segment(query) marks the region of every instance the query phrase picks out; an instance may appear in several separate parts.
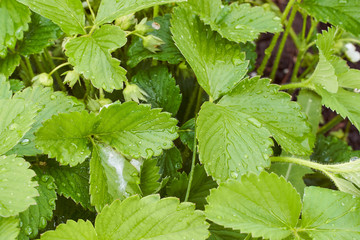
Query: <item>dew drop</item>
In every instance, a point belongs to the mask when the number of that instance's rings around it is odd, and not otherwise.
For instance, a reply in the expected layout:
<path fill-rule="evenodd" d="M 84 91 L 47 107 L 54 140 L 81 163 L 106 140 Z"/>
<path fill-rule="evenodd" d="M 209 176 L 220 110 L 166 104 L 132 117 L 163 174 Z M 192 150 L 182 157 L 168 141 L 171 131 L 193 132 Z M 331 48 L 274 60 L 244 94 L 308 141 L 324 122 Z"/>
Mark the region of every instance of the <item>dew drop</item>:
<path fill-rule="evenodd" d="M 20 143 L 21 145 L 25 145 L 24 146 L 29 144 L 30 142 L 30 140 L 28 139 L 23 139 Z"/>

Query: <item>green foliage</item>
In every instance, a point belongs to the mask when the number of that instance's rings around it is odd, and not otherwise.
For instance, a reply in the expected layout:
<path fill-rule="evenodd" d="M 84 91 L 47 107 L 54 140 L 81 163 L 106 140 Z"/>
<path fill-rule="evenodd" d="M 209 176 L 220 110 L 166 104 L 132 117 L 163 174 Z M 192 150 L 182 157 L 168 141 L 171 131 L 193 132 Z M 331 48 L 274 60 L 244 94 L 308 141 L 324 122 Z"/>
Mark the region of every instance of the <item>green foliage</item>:
<path fill-rule="evenodd" d="M 0 217 L 0 235 L 3 239 L 10 240 L 15 240 L 19 232 L 18 226 L 19 222 L 19 221 L 17 218 L 13 217 L 6 218 Z"/>
<path fill-rule="evenodd" d="M 157 164 L 160 168 L 160 174 L 164 177 L 168 176 L 173 177 L 177 176 L 178 171 L 182 166 L 182 157 L 180 152 L 178 148 L 175 147 L 168 150 L 165 150 L 163 154 L 159 157 L 158 158 L 158 164 Z"/>
<path fill-rule="evenodd" d="M 11 76 L 11 75 L 15 70 L 15 69 L 20 63 L 20 57 L 18 54 L 14 53 L 9 53 L 4 59 L 0 58 L 0 73 L 5 75 L 7 77 Z"/>

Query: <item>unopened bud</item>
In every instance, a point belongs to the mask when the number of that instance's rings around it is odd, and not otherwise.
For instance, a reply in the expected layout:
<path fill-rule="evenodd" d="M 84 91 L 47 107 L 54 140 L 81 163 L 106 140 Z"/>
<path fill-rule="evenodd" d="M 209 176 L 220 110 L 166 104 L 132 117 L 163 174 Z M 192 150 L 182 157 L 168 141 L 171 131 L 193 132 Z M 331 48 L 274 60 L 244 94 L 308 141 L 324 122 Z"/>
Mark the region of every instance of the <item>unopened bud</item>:
<path fill-rule="evenodd" d="M 32 81 L 34 86 L 42 85 L 46 87 L 51 87 L 53 84 L 53 78 L 47 73 L 42 73 L 38 75 L 33 78 Z"/>
<path fill-rule="evenodd" d="M 75 85 L 78 80 L 79 82 L 79 73 L 73 70 L 74 71 L 71 71 L 67 72 L 66 76 L 64 80 L 64 83 L 69 85 L 71 88 Z"/>
<path fill-rule="evenodd" d="M 147 97 L 148 96 L 146 92 L 144 91 L 139 87 L 135 84 L 127 84 L 126 88 L 123 90 L 123 94 L 126 102 L 130 101 L 134 101 L 138 103 L 139 103 L 139 100 L 146 101 L 145 95 Z"/>
<path fill-rule="evenodd" d="M 140 23 L 135 26 L 135 30 L 138 34 L 143 35 L 154 30 L 152 27 L 146 24 L 147 20 L 147 18 L 143 18 L 145 19 L 142 19 Z"/>
<path fill-rule="evenodd" d="M 115 25 L 119 26 L 122 30 L 128 30 L 131 26 L 136 24 L 137 22 L 137 21 L 134 14 L 130 14 L 125 16 L 120 17 L 115 20 Z"/>
<path fill-rule="evenodd" d="M 165 44 L 165 42 L 161 39 L 157 37 L 152 35 L 148 35 L 143 38 L 143 46 L 150 51 L 154 53 L 158 51 L 160 51 L 159 46 Z"/>

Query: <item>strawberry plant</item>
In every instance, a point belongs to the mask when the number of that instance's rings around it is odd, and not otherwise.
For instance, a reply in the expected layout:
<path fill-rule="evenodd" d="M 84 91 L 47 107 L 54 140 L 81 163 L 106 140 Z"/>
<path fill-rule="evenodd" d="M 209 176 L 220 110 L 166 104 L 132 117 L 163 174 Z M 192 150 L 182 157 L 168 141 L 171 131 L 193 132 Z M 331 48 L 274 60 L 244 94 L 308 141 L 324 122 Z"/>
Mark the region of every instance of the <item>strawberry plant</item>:
<path fill-rule="evenodd" d="M 358 136 L 360 127 L 360 71 L 353 66 L 360 58 L 355 46 L 360 44 L 360 0 L 289 0 L 283 10 L 271 0 L 84 0 L 0 0 L 0 239 L 8 240 L 103 239 L 113 240 L 128 239 L 211 239 L 276 239 L 360 239 L 360 152 L 349 145 L 349 131 Z M 288 42 L 293 42 L 297 55 L 286 79 L 277 77 Z M 258 57 L 260 37 L 265 35 L 272 37 L 262 57 Z"/>

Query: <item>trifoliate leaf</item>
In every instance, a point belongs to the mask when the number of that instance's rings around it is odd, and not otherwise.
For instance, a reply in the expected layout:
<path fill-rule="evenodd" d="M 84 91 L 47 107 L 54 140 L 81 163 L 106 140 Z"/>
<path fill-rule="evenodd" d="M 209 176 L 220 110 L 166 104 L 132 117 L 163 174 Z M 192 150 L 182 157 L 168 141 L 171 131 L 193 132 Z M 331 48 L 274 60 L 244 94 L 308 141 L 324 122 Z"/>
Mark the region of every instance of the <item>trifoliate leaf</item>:
<path fill-rule="evenodd" d="M 310 187 L 305 189 L 304 200 L 304 204 L 302 212 L 302 218 L 301 225 L 299 228 L 299 233 L 304 232 L 313 239 L 326 239 L 330 240 L 347 239 L 358 239 L 360 236 L 360 219 L 357 217 L 360 213 L 360 199 L 349 194 L 344 193 L 327 189 L 324 189 L 316 187 Z"/>
<path fill-rule="evenodd" d="M 218 189 L 212 190 L 207 200 L 209 204 L 205 208 L 205 212 L 208 219 L 223 226 L 231 228 L 235 230 L 241 230 L 242 233 L 251 233 L 253 237 L 262 237 L 266 239 L 278 240 L 283 239 L 291 235 L 298 221 L 301 210 L 301 203 L 299 195 L 290 183 L 286 182 L 284 178 L 280 178 L 275 174 L 270 174 L 263 172 L 258 176 L 254 174 L 242 176 L 240 181 L 231 180 L 225 183 L 221 183 Z"/>
<path fill-rule="evenodd" d="M 347 31 L 352 33 L 357 36 L 360 36 L 360 8 L 358 0 L 341 0 L 337 1 L 319 0 L 305 0 L 300 3 L 301 8 L 305 9 L 311 16 L 315 17 L 319 21 L 328 22 L 336 26 L 339 26 L 343 28 Z"/>
<path fill-rule="evenodd" d="M 99 26 L 100 25 L 105 23 L 109 23 L 119 17 L 134 13 L 143 9 L 158 5 L 175 2 L 181 2 L 186 0 L 102 0 L 96 17 L 95 24 Z"/>
<path fill-rule="evenodd" d="M 247 236 L 247 234 L 241 234 L 240 231 L 231 229 L 229 228 L 225 228 L 222 226 L 212 223 L 210 224 L 209 230 L 211 234 L 208 240 L 235 240 L 233 239 L 241 240 L 245 240 Z"/>
<path fill-rule="evenodd" d="M 30 13 L 29 9 L 25 6 L 13 0 L 2 0 L 0 3 L 0 59 L 5 57 L 7 54 L 7 48 L 14 50 L 17 40 L 21 40 L 23 37 L 23 32 L 28 29 L 28 22 L 30 22 Z"/>
<path fill-rule="evenodd" d="M 188 201 L 196 204 L 196 209 L 204 209 L 204 205 L 206 204 L 206 197 L 210 194 L 210 189 L 218 187 L 216 183 L 211 177 L 207 175 L 203 166 L 196 165 L 194 171 L 189 197 Z M 174 179 L 167 187 L 166 191 L 168 196 L 173 196 L 178 197 L 181 201 L 185 201 L 186 192 L 188 187 L 189 177 L 184 171 L 179 177 Z"/>
<path fill-rule="evenodd" d="M 122 200 L 131 195 L 137 194 L 141 194 L 141 191 L 138 185 L 140 182 L 139 173 L 136 168 L 119 153 L 109 146 L 101 144 L 97 144 L 94 146 L 92 158 L 90 162 L 90 184 L 91 204 L 95 206 L 98 211 L 101 211 L 106 204 L 109 204 L 116 199 L 120 199 Z"/>
<path fill-rule="evenodd" d="M 164 239 L 181 240 L 191 240 L 189 239 L 205 240 L 208 236 L 208 225 L 202 212 L 198 211 L 194 211 L 194 205 L 189 203 L 179 203 L 179 200 L 175 198 L 166 198 L 160 199 L 159 195 L 151 195 L 141 199 L 137 196 L 130 197 L 121 202 L 117 200 L 110 205 L 105 207 L 101 213 L 96 217 L 95 228 L 98 235 L 99 239 L 110 239 L 115 240 L 130 239 L 134 240 L 147 239 L 166 240 Z"/>
<path fill-rule="evenodd" d="M 84 35 L 84 36 L 71 39 L 65 46 L 66 51 L 65 54 L 69 57 L 68 61 L 72 64 L 77 72 L 83 74 L 85 78 L 90 79 L 93 85 L 98 88 L 102 88 L 110 93 L 115 89 L 123 89 L 123 83 L 126 79 L 126 70 L 120 67 L 120 61 L 111 57 L 111 52 L 123 46 L 127 41 L 125 32 L 120 29 L 122 28 L 112 25 L 105 25 L 96 31 L 91 35 Z"/>
<path fill-rule="evenodd" d="M 40 174 L 40 169 L 36 168 L 37 177 L 35 179 L 39 184 L 38 188 L 39 196 L 35 198 L 36 204 L 31 206 L 25 211 L 19 214 L 21 230 L 17 240 L 28 240 L 36 237 L 40 229 L 44 229 L 47 225 L 47 221 L 51 220 L 53 216 L 53 210 L 55 210 L 55 201 L 57 197 L 55 189 L 56 188 L 54 180 L 51 176 L 44 174 Z"/>
<path fill-rule="evenodd" d="M 0 99 L 10 99 L 12 96 L 12 91 L 10 89 L 10 84 L 7 80 L 3 74 L 0 74 Z"/>
<path fill-rule="evenodd" d="M 64 196 L 64 197 L 73 199 L 74 202 L 79 203 L 85 208 L 91 209 L 90 201 L 89 186 L 89 165 L 87 161 L 74 167 L 65 166 L 61 166 L 57 163 L 52 161 L 47 161 L 47 166 L 44 171 L 55 179 L 55 183 L 57 187 L 57 193 Z"/>
<path fill-rule="evenodd" d="M 172 113 L 174 115 L 176 114 L 180 106 L 182 98 L 179 87 L 176 85 L 176 81 L 169 72 L 166 66 L 161 65 L 156 67 L 152 67 L 148 69 L 138 71 L 136 75 L 132 78 L 132 82 L 137 84 L 142 89 L 146 92 L 148 96 L 146 98 L 148 103 L 152 104 L 152 108 L 162 108 L 164 111 Z"/>
<path fill-rule="evenodd" d="M 245 53 L 243 53 L 241 47 L 234 44 L 222 38 L 208 27 L 203 24 L 199 18 L 195 16 L 189 8 L 182 7 L 176 9 L 171 22 L 174 41 L 196 74 L 197 80 L 204 90 L 215 100 L 228 92 L 246 75 L 249 62 L 245 58 Z"/>
<path fill-rule="evenodd" d="M 70 35 L 81 34 L 85 34 L 86 32 L 84 28 L 85 24 L 85 15 L 81 1 L 77 0 L 16 0 L 26 5 L 33 11 L 51 20 L 59 26 L 66 33 Z"/>
<path fill-rule="evenodd" d="M 40 240 L 55 240 L 59 239 L 76 240 L 98 240 L 98 238 L 94 228 L 91 222 L 80 219 L 76 222 L 72 220 L 68 220 L 65 224 L 61 224 L 53 231 L 48 231 L 41 235 L 41 236 Z"/>
<path fill-rule="evenodd" d="M 103 108 L 98 116 L 99 124 L 95 131 L 95 135 L 104 142 L 112 146 L 122 154 L 137 158 L 141 157 L 146 159 L 155 156 L 159 156 L 163 151 L 163 149 L 170 149 L 173 145 L 172 141 L 178 137 L 176 130 L 177 120 L 172 118 L 169 113 L 165 113 L 158 109 L 151 109 L 149 105 L 139 105 L 134 102 L 127 102 L 123 104 L 113 104 L 107 108 Z"/>
<path fill-rule="evenodd" d="M 161 169 L 155 164 L 157 164 L 157 160 L 153 158 L 154 159 L 149 159 L 144 161 L 142 167 L 141 165 L 140 180 L 140 186 L 143 196 L 146 196 L 152 194 L 157 193 L 161 184 L 158 180 L 159 180 L 161 176 L 159 173 L 159 169 Z"/>
<path fill-rule="evenodd" d="M 299 165 L 297 165 L 290 163 L 272 163 L 270 168 L 269 171 L 275 173 L 280 176 L 283 176 L 286 180 L 290 182 L 300 195 L 301 196 L 303 196 L 304 190 L 306 186 L 304 182 L 303 178 L 306 174 L 310 174 L 314 172 L 310 168 Z"/>
<path fill-rule="evenodd" d="M 0 58 L 0 73 L 4 74 L 6 78 L 7 77 L 10 77 L 20 63 L 21 58 L 19 57 L 21 56 L 16 53 L 9 53 L 4 59 Z"/>
<path fill-rule="evenodd" d="M 169 176 L 169 177 L 173 177 L 177 176 L 178 172 L 177 172 L 182 166 L 182 157 L 180 152 L 178 148 L 175 147 L 168 150 L 165 150 L 163 154 L 159 157 L 158 158 L 158 164 L 157 164 L 160 168 L 160 172 L 159 172 L 163 178 Z"/>
<path fill-rule="evenodd" d="M 57 161 L 64 165 L 70 164 L 70 166 L 74 166 L 84 161 L 88 156 L 89 158 L 91 152 L 89 138 L 93 131 L 94 126 L 97 120 L 95 114 L 89 114 L 85 111 L 79 112 L 66 113 L 58 115 L 55 115 L 50 119 L 44 122 L 42 127 L 37 132 L 35 142 L 36 146 L 51 158 L 55 158 L 56 156 Z"/>
<path fill-rule="evenodd" d="M 161 38 L 160 39 L 165 43 L 159 46 L 160 52 L 153 53 L 148 50 L 143 46 L 143 42 L 141 38 L 134 38 L 131 44 L 127 53 L 129 58 L 127 63 L 130 67 L 134 67 L 143 60 L 148 58 L 152 58 L 156 60 L 165 61 L 169 62 L 171 64 L 177 64 L 184 59 L 182 55 L 174 44 L 170 30 L 170 23 L 171 15 L 166 13 L 166 15 L 154 18 L 154 21 L 150 21 L 147 23 L 149 26 L 156 27 L 156 29 L 148 34 Z"/>
<path fill-rule="evenodd" d="M 196 118 L 193 118 L 189 120 L 180 127 L 179 132 L 180 138 L 183 144 L 187 145 L 189 148 L 189 149 L 193 151 L 194 147 L 195 129 L 195 124 L 196 126 L 195 119 Z"/>
<path fill-rule="evenodd" d="M 55 40 L 59 38 L 61 33 L 60 28 L 48 19 L 41 16 L 37 14 L 33 14 L 31 17 L 31 22 L 29 26 L 29 31 L 25 33 L 24 39 L 19 48 L 20 55 L 28 56 L 32 54 L 41 53 L 45 47 L 51 46 Z"/>
<path fill-rule="evenodd" d="M 16 240 L 19 232 L 18 224 L 19 226 L 19 219 L 14 217 L 10 217 L 6 218 L 0 217 L 0 235 L 2 239 L 7 240 Z"/>
<path fill-rule="evenodd" d="M 73 97 L 67 96 L 62 92 L 55 92 L 49 88 L 35 87 L 33 88 L 27 88 L 23 91 L 14 95 L 14 99 L 21 99 L 25 101 L 27 105 L 31 106 L 35 106 L 41 109 L 37 114 L 35 118 L 35 122 L 30 130 L 25 135 L 20 142 L 20 143 L 15 146 L 10 153 L 15 153 L 18 155 L 34 156 L 42 152 L 35 147 L 35 138 L 34 133 L 41 127 L 43 122 L 49 119 L 54 115 L 61 113 L 71 112 L 76 111 L 80 111 L 84 110 L 84 104 L 75 98 Z"/>
<path fill-rule="evenodd" d="M 270 85 L 268 79 L 253 78 L 242 81 L 232 92 L 221 99 L 218 104 L 210 103 L 205 103 L 202 107 L 197 120 L 197 137 L 199 141 L 199 146 L 200 160 L 205 166 L 206 171 L 217 180 L 224 181 L 231 177 L 236 179 L 240 175 L 249 171 L 258 172 L 270 165 L 268 157 L 272 152 L 271 147 L 273 143 L 269 137 L 273 136 L 283 149 L 294 154 L 304 155 L 310 152 L 314 140 L 304 115 L 301 111 L 298 104 L 290 101 L 290 96 L 282 92 L 278 92 L 279 86 L 275 85 Z"/>
<path fill-rule="evenodd" d="M 312 132 L 315 136 L 316 135 L 319 125 L 321 117 L 322 106 L 321 102 L 321 98 L 319 95 L 312 91 L 306 89 L 302 89 L 297 97 L 297 101 L 302 108 L 302 111 L 305 113 L 312 128 Z"/>
<path fill-rule="evenodd" d="M 22 158 L 18 158 L 14 155 L 9 156 L 0 156 L 0 189 L 2 194 L 0 196 L 0 216 L 5 217 L 13 216 L 27 209 L 31 205 L 36 204 L 34 197 L 38 196 L 38 192 L 36 189 L 37 183 L 31 180 L 35 175 L 34 171 L 27 168 L 31 165 Z"/>
<path fill-rule="evenodd" d="M 244 42 L 251 41 L 258 38 L 261 33 L 269 32 L 274 33 L 282 31 L 282 25 L 279 17 L 276 17 L 275 13 L 266 10 L 262 7 L 251 7 L 250 4 L 242 4 L 234 3 L 229 6 L 222 5 L 221 0 L 215 0 L 211 1 L 203 0 L 190 0 L 189 3 L 192 10 L 196 12 L 205 23 L 210 25 L 212 29 L 219 32 L 223 37 L 236 42 Z"/>
<path fill-rule="evenodd" d="M 14 147 L 24 136 L 30 129 L 34 122 L 34 118 L 36 115 L 36 110 L 38 109 L 33 106 L 26 106 L 26 102 L 22 100 L 16 99 L 12 99 L 10 100 L 0 100 L 0 155 L 4 154 Z"/>

